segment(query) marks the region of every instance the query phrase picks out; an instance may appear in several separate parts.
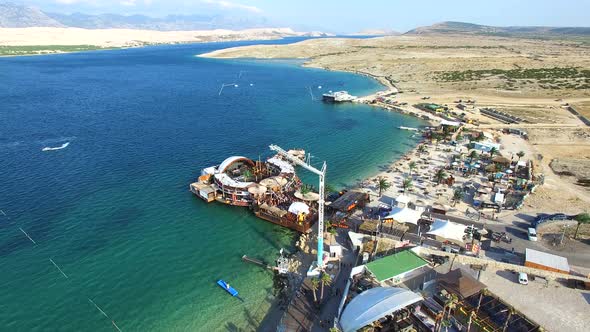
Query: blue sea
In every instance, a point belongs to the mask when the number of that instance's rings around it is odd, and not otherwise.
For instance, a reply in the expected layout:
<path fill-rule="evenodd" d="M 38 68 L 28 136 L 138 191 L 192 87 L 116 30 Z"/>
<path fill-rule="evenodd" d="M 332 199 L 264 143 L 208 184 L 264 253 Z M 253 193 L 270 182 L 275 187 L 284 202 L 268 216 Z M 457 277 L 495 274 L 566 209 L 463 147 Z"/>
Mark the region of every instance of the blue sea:
<path fill-rule="evenodd" d="M 201 201 L 188 191 L 188 184 L 195 181 L 202 168 L 219 163 L 233 154 L 262 159 L 271 155 L 267 145 L 276 143 L 284 148 L 303 148 L 312 154 L 314 163 L 327 162 L 327 182 L 334 187 L 344 187 L 373 174 L 416 144 L 413 132 L 397 130 L 397 126 L 421 126 L 421 120 L 364 105 L 329 105 L 317 100 L 327 90 L 346 90 L 359 96 L 383 89 L 377 81 L 362 76 L 302 67 L 300 61 L 223 60 L 200 58 L 195 55 L 225 47 L 260 43 L 252 41 L 151 47 L 43 56 L 0 58 L 0 211 L 0 312 L 0 331 L 130 331 L 218 331 L 255 330 L 274 299 L 271 273 L 240 261 L 243 254 L 271 261 L 277 257 L 280 247 L 291 251 L 295 233 L 253 217 L 246 209 Z M 229 281 L 240 293 L 244 303 L 230 297 L 214 283 L 219 277 Z M 286 39 L 261 43 L 288 43 L 299 39 Z M 315 184 L 314 177 L 301 173 L 305 180 Z M 66 148 L 46 151 L 41 149 L 60 147 L 69 142 Z"/>

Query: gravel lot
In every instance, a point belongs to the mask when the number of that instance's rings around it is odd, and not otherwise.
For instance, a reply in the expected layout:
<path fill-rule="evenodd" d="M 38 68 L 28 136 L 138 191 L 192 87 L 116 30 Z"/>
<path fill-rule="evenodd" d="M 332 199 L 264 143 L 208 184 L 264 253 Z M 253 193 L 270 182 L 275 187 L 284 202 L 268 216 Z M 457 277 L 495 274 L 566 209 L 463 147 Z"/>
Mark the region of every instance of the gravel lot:
<path fill-rule="evenodd" d="M 570 289 L 556 282 L 547 285 L 544 279 L 538 278 L 534 281 L 529 280 L 529 285 L 520 285 L 517 281 L 517 275 L 510 272 L 500 271 L 486 271 L 481 274 L 481 281 L 488 286 L 490 291 L 512 305 L 516 309 L 549 331 L 588 331 L 590 324 L 590 291 L 585 291 Z"/>

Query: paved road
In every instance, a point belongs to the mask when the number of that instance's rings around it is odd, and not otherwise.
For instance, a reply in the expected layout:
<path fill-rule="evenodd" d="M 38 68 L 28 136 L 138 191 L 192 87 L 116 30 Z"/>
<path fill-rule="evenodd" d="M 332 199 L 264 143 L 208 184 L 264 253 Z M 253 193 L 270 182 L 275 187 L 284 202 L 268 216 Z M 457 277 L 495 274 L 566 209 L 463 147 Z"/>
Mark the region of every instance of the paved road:
<path fill-rule="evenodd" d="M 336 239 L 339 244 L 344 247 L 344 251 L 342 259 L 341 270 L 336 278 L 330 287 L 324 290 L 324 299 L 320 306 L 320 312 L 318 317 L 314 322 L 312 329 L 313 332 L 328 331 L 330 326 L 333 326 L 334 320 L 338 313 L 338 309 L 344 289 L 353 266 L 356 259 L 356 255 L 348 246 L 348 230 L 343 229 L 339 229 Z M 324 322 L 324 324 L 320 324 L 320 320 Z"/>
<path fill-rule="evenodd" d="M 587 251 L 583 252 L 572 252 L 552 250 L 544 246 L 539 242 L 528 241 L 527 230 L 530 224 L 524 220 L 517 220 L 511 221 L 504 218 L 499 221 L 492 221 L 483 219 L 479 221 L 448 215 L 432 214 L 433 218 L 448 220 L 465 225 L 474 225 L 479 228 L 484 228 L 494 232 L 506 232 L 512 239 L 511 243 L 500 242 L 498 243 L 491 241 L 491 251 L 499 255 L 503 255 L 507 253 L 512 253 L 512 248 L 516 254 L 524 255 L 526 248 L 547 252 L 567 258 L 570 264 L 576 266 L 590 268 L 590 256 Z M 484 240 L 484 250 L 487 243 Z M 510 260 L 510 254 L 506 257 Z M 507 219 L 517 219 L 513 217 Z"/>

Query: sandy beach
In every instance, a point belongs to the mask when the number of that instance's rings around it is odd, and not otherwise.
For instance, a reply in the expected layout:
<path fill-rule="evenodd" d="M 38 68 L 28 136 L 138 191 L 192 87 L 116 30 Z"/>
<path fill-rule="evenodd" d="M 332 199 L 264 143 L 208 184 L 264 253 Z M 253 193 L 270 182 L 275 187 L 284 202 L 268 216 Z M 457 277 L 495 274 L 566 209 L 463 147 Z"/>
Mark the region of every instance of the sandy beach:
<path fill-rule="evenodd" d="M 577 164 L 577 160 L 587 158 L 590 152 L 590 128 L 569 112 L 564 105 L 572 104 L 582 114 L 589 114 L 590 90 L 561 84 L 568 81 L 554 72 L 557 67 L 582 68 L 590 67 L 590 47 L 573 41 L 520 39 L 514 38 L 471 36 L 402 36 L 356 39 L 335 38 L 310 40 L 288 45 L 257 45 L 218 50 L 201 56 L 219 58 L 307 58 L 304 66 L 356 73 L 373 77 L 387 88 L 380 95 L 397 92 L 391 99 L 397 104 L 375 102 L 375 106 L 431 120 L 431 124 L 440 123 L 441 118 L 412 106 L 416 104 L 428 102 L 457 107 L 456 100 L 475 100 L 475 105 L 464 110 L 454 109 L 453 114 L 465 113 L 479 124 L 465 126 L 497 135 L 502 145 L 502 153 L 509 156 L 522 149 L 533 162 L 536 173 L 545 175 L 545 185 L 529 198 L 523 209 L 532 212 L 581 212 L 590 202 L 590 190 L 575 183 L 582 175 L 566 176 L 558 174 L 551 168 L 551 162 L 556 159 L 567 164 Z M 408 160 L 402 159 L 389 167 L 390 172 L 382 172 L 369 179 L 384 177 L 394 184 L 386 195 L 398 196 L 400 179 L 408 176 Z M 524 122 L 517 125 L 507 125 L 482 114 L 479 110 L 488 107 L 523 118 Z M 528 132 L 529 140 L 516 140 L 497 131 L 503 128 L 522 128 Z M 477 79 L 463 78 L 465 70 L 504 73 L 498 76 L 487 74 Z M 433 156 L 432 164 L 439 166 L 448 156 L 442 151 L 434 149 L 428 152 Z M 359 98 L 359 102 L 374 102 L 376 95 Z M 508 78 L 513 74 L 520 78 L 523 72 L 531 77 L 526 79 Z M 441 80 L 441 74 L 454 75 L 452 80 Z M 422 158 L 413 152 L 408 155 L 416 162 Z M 537 77 L 538 72 L 547 77 L 556 77 L 551 79 Z M 445 195 L 439 195 L 437 199 L 444 201 Z M 459 205 L 457 209 L 466 210 Z"/>
<path fill-rule="evenodd" d="M 129 29 L 92 29 L 70 28 L 32 27 L 30 28 L 0 28 L 0 46 L 21 46 L 90 45 L 103 48 L 112 47 L 132 47 L 155 44 L 191 43 L 246 40 L 262 40 L 275 39 L 292 36 L 301 36 L 307 33 L 297 32 L 289 28 L 268 28 L 237 30 L 226 30 L 222 29 L 193 31 L 164 31 Z"/>

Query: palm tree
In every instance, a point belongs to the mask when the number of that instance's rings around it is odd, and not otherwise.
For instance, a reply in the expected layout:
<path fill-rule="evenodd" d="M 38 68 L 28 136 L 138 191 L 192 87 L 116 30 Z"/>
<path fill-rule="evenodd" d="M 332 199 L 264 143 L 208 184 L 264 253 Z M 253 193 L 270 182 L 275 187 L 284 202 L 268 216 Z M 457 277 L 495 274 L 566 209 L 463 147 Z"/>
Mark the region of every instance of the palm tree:
<path fill-rule="evenodd" d="M 577 221 L 577 225 L 576 230 L 574 235 L 574 239 L 578 238 L 577 237 L 578 231 L 581 224 L 586 224 L 590 223 L 590 214 L 589 214 L 586 212 L 578 214 L 574 218 L 574 220 Z"/>
<path fill-rule="evenodd" d="M 304 196 L 310 192 L 311 190 L 309 186 L 305 184 L 301 186 L 300 191 L 301 195 Z"/>
<path fill-rule="evenodd" d="M 437 186 L 445 177 L 446 179 L 446 173 L 443 168 L 439 168 L 435 174 L 435 178 L 437 183 Z"/>
<path fill-rule="evenodd" d="M 473 150 L 469 153 L 468 157 L 470 158 L 470 164 L 473 160 L 474 159 L 478 157 L 478 156 L 477 152 L 474 150 Z"/>
<path fill-rule="evenodd" d="M 248 169 L 246 169 L 242 174 L 245 181 L 247 181 L 252 178 L 252 172 Z"/>
<path fill-rule="evenodd" d="M 435 322 L 434 331 L 437 332 L 440 330 L 441 323 L 443 318 L 443 314 L 440 312 L 436 315 L 435 320 Z"/>
<path fill-rule="evenodd" d="M 382 195 L 382 191 L 387 190 L 391 185 L 385 178 L 381 177 L 379 177 L 378 185 L 379 193 L 379 197 L 383 196 Z"/>
<path fill-rule="evenodd" d="M 413 187 L 413 183 L 411 178 L 407 178 L 403 180 L 402 185 L 404 193 L 407 189 L 409 189 Z"/>
<path fill-rule="evenodd" d="M 453 206 L 455 206 L 457 202 L 461 201 L 463 198 L 465 193 L 462 188 L 458 187 L 459 188 L 455 188 L 452 199 L 453 203 Z"/>
<path fill-rule="evenodd" d="M 456 308 L 459 301 L 458 296 L 455 294 L 451 294 L 446 304 L 448 311 L 446 316 L 448 321 L 449 317 L 450 319 L 451 314 L 451 310 L 453 310 Z"/>
<path fill-rule="evenodd" d="M 513 307 L 509 306 L 508 309 L 508 315 L 504 323 L 503 327 L 502 332 L 505 332 L 507 329 L 509 321 L 512 315 L 516 313 L 516 311 Z"/>
<path fill-rule="evenodd" d="M 421 145 L 419 146 L 417 151 L 421 154 L 426 152 L 426 147 L 425 145 Z"/>
<path fill-rule="evenodd" d="M 469 318 L 466 332 L 470 332 L 470 328 L 471 328 L 472 321 L 476 316 L 475 311 L 473 310 L 471 310 L 469 314 Z"/>
<path fill-rule="evenodd" d="M 488 292 L 487 288 L 484 288 L 480 293 L 480 298 L 479 296 L 478 304 L 476 308 L 476 313 L 479 313 L 480 308 L 482 300 L 484 296 L 488 296 L 489 294 L 489 290 Z"/>
<path fill-rule="evenodd" d="M 312 278 L 310 287 L 312 291 L 314 298 L 314 302 L 318 302 L 317 301 L 316 291 L 320 288 L 319 287 L 320 282 L 318 278 Z"/>
<path fill-rule="evenodd" d="M 495 154 L 499 151 L 494 147 L 492 147 L 489 152 L 490 156 L 490 158 L 493 158 L 494 154 Z"/>
<path fill-rule="evenodd" d="M 321 277 L 321 287 L 320 302 L 323 298 L 324 286 L 328 286 L 331 284 L 332 280 L 329 274 L 325 273 L 323 273 Z"/>
<path fill-rule="evenodd" d="M 411 177 L 412 173 L 412 172 L 417 166 L 416 162 L 412 161 L 409 164 L 409 173 Z"/>
<path fill-rule="evenodd" d="M 518 157 L 518 161 L 520 161 L 520 160 L 525 154 L 525 152 L 524 151 L 520 151 L 516 154 Z"/>
<path fill-rule="evenodd" d="M 447 321 L 449 316 L 452 309 L 456 308 L 456 306 L 459 301 L 458 296 L 455 294 L 451 294 L 448 299 L 447 299 L 443 308 L 442 316 L 441 318 L 441 322 L 438 326 L 438 331 L 440 331 L 443 325 L 447 326 L 445 322 Z"/>

